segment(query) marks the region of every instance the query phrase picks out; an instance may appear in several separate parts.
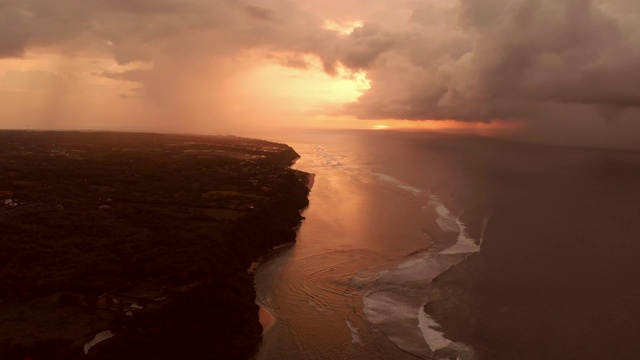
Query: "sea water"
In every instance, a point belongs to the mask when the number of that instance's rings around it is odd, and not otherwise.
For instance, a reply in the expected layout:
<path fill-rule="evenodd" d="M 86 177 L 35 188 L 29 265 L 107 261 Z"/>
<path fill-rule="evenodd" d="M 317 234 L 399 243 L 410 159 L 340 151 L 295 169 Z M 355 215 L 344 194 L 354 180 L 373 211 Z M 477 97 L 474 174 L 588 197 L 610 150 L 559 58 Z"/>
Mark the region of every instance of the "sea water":
<path fill-rule="evenodd" d="M 400 359 L 433 358 L 444 350 L 453 358 L 474 359 L 473 349 L 465 344 L 452 342 L 440 327 L 424 310 L 429 285 L 432 279 L 481 249 L 481 235 L 473 238 L 461 218 L 465 204 L 452 202 L 450 195 L 459 189 L 466 175 L 449 159 L 442 158 L 429 144 L 431 137 L 412 134 L 357 131 L 280 135 L 276 140 L 290 145 L 302 156 L 294 168 L 316 174 L 310 197 L 310 207 L 303 212 L 306 219 L 300 227 L 296 244 L 275 250 L 263 258 L 255 274 L 257 303 L 274 316 L 276 322 L 264 333 L 258 359 Z M 482 234 L 482 228 L 472 233 Z M 486 226 L 486 217 L 481 223 Z"/>

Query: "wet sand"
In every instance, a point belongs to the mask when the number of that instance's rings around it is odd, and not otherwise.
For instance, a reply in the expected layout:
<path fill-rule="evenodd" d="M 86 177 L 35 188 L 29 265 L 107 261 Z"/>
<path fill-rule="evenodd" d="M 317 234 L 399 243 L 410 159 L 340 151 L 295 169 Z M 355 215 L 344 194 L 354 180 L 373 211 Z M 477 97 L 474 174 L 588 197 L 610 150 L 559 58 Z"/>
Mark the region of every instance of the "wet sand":
<path fill-rule="evenodd" d="M 259 321 L 263 328 L 263 334 L 271 328 L 274 324 L 276 320 L 273 314 L 272 315 L 269 311 L 262 307 L 260 307 L 258 313 Z"/>
<path fill-rule="evenodd" d="M 640 286 L 640 172 L 640 153 L 555 148 L 498 143 L 490 146 L 479 144 L 466 153 L 451 154 L 478 173 L 472 191 L 485 197 L 482 206 L 492 212 L 481 251 L 433 280 L 426 311 L 443 327 L 448 338 L 471 345 L 476 351 L 477 359 L 620 359 L 633 358 L 640 353 Z M 472 195 L 459 197 L 461 202 L 473 202 Z"/>

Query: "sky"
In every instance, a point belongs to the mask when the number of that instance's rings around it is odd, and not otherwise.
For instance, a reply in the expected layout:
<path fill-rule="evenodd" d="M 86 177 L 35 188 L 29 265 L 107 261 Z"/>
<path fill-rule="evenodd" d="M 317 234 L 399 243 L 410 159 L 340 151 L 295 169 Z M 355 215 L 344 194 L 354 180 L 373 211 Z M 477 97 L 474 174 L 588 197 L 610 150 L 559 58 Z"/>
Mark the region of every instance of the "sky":
<path fill-rule="evenodd" d="M 640 3 L 636 0 L 58 0 L 0 0 L 0 128 L 63 129 L 98 129 L 198 133 L 229 133 L 293 127 L 397 129 L 442 129 L 500 133 L 519 139 L 574 145 L 640 148 Z"/>

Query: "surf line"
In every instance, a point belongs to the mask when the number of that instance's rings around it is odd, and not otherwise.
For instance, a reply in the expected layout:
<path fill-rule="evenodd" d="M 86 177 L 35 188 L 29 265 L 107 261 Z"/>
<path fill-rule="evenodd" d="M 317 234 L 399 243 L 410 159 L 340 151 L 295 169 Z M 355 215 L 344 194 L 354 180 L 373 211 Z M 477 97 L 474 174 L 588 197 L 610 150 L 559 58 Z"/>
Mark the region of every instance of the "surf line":
<path fill-rule="evenodd" d="M 479 242 L 468 235 L 466 225 L 446 207 L 436 195 L 430 194 L 428 206 L 433 208 L 438 215 L 436 222 L 443 232 L 454 232 L 458 234 L 456 241 L 453 245 L 435 253 L 427 250 L 411 255 L 394 269 L 386 270 L 368 279 L 359 278 L 354 280 L 367 282 L 371 291 L 364 296 L 364 312 L 368 321 L 379 329 L 395 344 L 401 349 L 422 358 L 430 358 L 437 351 L 445 348 L 455 352 L 461 360 L 474 358 L 473 349 L 464 344 L 453 342 L 445 337 L 438 324 L 424 310 L 427 298 L 425 290 L 434 278 L 466 259 L 472 253 L 479 252 L 488 220 L 488 216 L 483 221 Z"/>

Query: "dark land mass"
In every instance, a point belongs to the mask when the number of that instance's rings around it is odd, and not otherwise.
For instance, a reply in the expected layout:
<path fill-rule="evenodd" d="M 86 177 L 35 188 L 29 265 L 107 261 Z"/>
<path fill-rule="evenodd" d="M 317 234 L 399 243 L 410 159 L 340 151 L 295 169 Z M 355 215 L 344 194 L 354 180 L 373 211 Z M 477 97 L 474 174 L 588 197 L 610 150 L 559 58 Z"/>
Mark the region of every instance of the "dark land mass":
<path fill-rule="evenodd" d="M 253 262 L 275 245 L 295 241 L 295 228 L 303 220 L 299 211 L 307 205 L 306 174 L 288 168 L 298 156 L 289 146 L 241 138 L 146 134 L 1 131 L 0 136 L 0 354 L 1 360 L 30 359 L 246 359 L 256 351 L 261 335 L 252 277 L 246 271 Z M 83 346 L 98 333 L 111 330 L 116 336 L 100 343 L 83 356 Z"/>
<path fill-rule="evenodd" d="M 633 152 L 536 146 L 489 140 L 449 139 L 440 143 L 435 141 L 428 146 L 458 165 L 467 174 L 464 189 L 452 190 L 451 197 L 458 206 L 470 210 L 463 215 L 475 236 L 479 236 L 478 226 L 482 214 L 490 214 L 481 251 L 434 279 L 425 309 L 442 327 L 448 338 L 471 345 L 480 359 L 631 359 L 640 355 L 640 260 L 640 153 Z"/>

